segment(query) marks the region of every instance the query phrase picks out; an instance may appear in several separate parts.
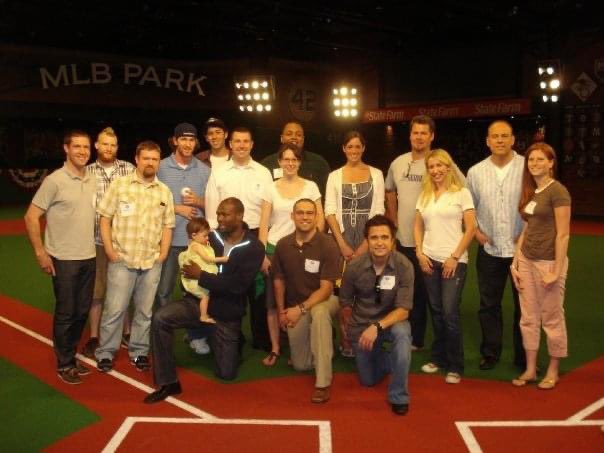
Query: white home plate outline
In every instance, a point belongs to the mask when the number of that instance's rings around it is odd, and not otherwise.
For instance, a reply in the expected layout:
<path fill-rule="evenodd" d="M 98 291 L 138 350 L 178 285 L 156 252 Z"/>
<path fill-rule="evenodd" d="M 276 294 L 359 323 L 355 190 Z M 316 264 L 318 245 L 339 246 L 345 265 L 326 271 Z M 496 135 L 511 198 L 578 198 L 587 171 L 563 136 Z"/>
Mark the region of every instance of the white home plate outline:
<path fill-rule="evenodd" d="M 604 425 L 604 420 L 583 420 L 588 416 L 604 407 L 604 397 L 595 402 L 565 420 L 535 420 L 487 421 L 462 421 L 454 422 L 470 453 L 482 453 L 482 449 L 472 431 L 472 427 L 563 427 L 586 426 L 599 426 Z"/>
<path fill-rule="evenodd" d="M 243 425 L 287 426 L 317 426 L 319 431 L 319 453 L 331 453 L 331 429 L 329 421 L 295 420 L 273 420 L 251 419 L 225 419 L 215 418 L 211 419 L 189 418 L 146 417 L 127 417 L 106 446 L 101 453 L 110 453 L 116 451 L 133 427 L 135 423 L 161 423 L 184 424 L 220 424 Z"/>
<path fill-rule="evenodd" d="M 277 419 L 273 420 L 253 419 L 222 419 L 174 397 L 168 397 L 165 401 L 199 418 L 127 417 L 106 446 L 102 451 L 108 453 L 116 450 L 134 424 L 138 422 L 173 423 L 194 423 L 243 425 L 241 424 L 258 425 L 317 426 L 319 436 L 319 453 L 332 453 L 331 423 L 327 421 L 315 420 L 283 420 Z M 4 317 L 0 315 L 0 321 L 9 326 L 53 348 L 53 341 L 42 335 Z M 105 373 L 146 393 L 152 393 L 155 389 L 115 370 Z M 77 359 L 95 368 L 97 362 L 80 354 L 76 354 Z"/>

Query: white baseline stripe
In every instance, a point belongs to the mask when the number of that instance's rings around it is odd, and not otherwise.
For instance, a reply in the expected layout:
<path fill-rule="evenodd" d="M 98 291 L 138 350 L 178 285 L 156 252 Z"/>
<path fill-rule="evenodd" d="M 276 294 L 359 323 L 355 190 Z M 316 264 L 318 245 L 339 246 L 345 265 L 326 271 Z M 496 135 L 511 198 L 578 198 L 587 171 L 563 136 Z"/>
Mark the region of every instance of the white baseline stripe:
<path fill-rule="evenodd" d="M 482 450 L 468 423 L 464 422 L 455 422 L 455 424 L 470 453 L 482 453 Z"/>
<path fill-rule="evenodd" d="M 181 419 L 149 418 L 149 421 L 160 422 L 167 419 L 171 423 L 177 423 L 173 420 L 183 420 L 187 423 L 241 424 L 308 426 L 317 426 L 319 430 L 319 453 L 332 453 L 331 425 L 329 421 L 295 420 L 272 420 L 250 419 L 221 419 L 192 405 L 173 397 L 168 397 L 165 401 L 177 407 L 198 417 L 194 419 Z M 103 453 L 114 452 L 119 446 L 136 421 L 148 421 L 143 417 L 127 417 L 124 422 L 103 450 Z M 13 328 L 51 347 L 53 346 L 53 341 L 0 315 L 0 321 Z M 119 380 L 147 393 L 151 393 L 154 389 L 113 369 L 108 374 Z M 91 366 L 96 367 L 96 362 L 80 354 L 76 354 L 77 359 Z"/>
<path fill-rule="evenodd" d="M 212 419 L 216 418 L 215 416 L 207 412 L 201 410 L 185 402 L 173 397 L 168 397 L 165 401 L 177 407 L 198 417 Z M 33 331 L 10 320 L 4 317 L 0 316 L 0 320 L 9 326 L 53 348 L 53 341 Z M 150 393 L 154 391 L 154 389 L 117 371 L 113 370 L 107 374 L 146 393 Z M 76 354 L 76 357 L 81 361 L 95 368 L 96 368 L 96 362 L 80 354 Z"/>
<path fill-rule="evenodd" d="M 584 419 L 593 413 L 604 407 L 604 398 L 602 398 L 585 408 L 575 414 L 567 419 L 570 421 L 579 421 Z"/>

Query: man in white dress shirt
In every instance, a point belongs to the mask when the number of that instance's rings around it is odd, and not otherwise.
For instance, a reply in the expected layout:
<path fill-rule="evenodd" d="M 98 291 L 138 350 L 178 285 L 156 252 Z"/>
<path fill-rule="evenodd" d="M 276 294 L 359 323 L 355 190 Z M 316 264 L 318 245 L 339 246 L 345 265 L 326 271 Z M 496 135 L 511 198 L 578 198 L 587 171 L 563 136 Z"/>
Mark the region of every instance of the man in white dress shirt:
<path fill-rule="evenodd" d="M 235 197 L 243 203 L 245 209 L 243 221 L 248 225 L 250 231 L 257 235 L 260 219 L 262 196 L 265 190 L 272 182 L 272 178 L 268 169 L 252 159 L 251 154 L 254 144 L 251 131 L 244 127 L 239 127 L 232 130 L 230 137 L 231 159 L 222 164 L 216 171 L 212 171 L 206 190 L 206 217 L 211 227 L 215 229 L 217 225 L 216 210 L 221 201 L 230 197 Z M 248 296 L 250 303 L 250 319 L 252 334 L 252 347 L 270 351 L 270 341 L 266 319 L 266 308 L 263 300 L 257 300 L 255 296 L 255 284 L 250 289 Z"/>

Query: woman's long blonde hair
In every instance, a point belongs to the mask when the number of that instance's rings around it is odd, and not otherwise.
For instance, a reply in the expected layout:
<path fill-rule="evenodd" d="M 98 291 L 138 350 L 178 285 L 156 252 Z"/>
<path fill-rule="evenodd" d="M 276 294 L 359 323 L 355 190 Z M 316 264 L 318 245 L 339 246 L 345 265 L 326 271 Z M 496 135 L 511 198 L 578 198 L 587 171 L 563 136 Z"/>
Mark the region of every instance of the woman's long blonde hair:
<path fill-rule="evenodd" d="M 419 197 L 421 205 L 425 207 L 436 192 L 436 188 L 432 180 L 428 171 L 428 164 L 430 159 L 436 159 L 446 166 L 450 169 L 445 179 L 445 190 L 451 192 L 456 192 L 465 186 L 459 177 L 453 160 L 448 152 L 443 149 L 435 149 L 428 154 L 425 159 L 426 172 L 422 179 L 422 190 Z"/>

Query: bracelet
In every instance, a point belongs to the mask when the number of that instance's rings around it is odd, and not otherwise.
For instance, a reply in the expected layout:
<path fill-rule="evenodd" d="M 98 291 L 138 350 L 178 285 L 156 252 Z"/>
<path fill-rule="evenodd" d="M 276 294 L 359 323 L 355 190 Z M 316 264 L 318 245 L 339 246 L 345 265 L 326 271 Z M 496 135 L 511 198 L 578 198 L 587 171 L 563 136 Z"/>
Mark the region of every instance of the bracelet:
<path fill-rule="evenodd" d="M 298 304 L 298 308 L 299 308 L 303 316 L 304 315 L 309 311 L 305 308 L 305 307 L 303 303 L 299 303 L 301 304 Z"/>
<path fill-rule="evenodd" d="M 455 260 L 455 261 L 459 261 L 459 258 L 455 256 L 452 254 L 451 253 L 450 258 L 451 258 Z"/>

